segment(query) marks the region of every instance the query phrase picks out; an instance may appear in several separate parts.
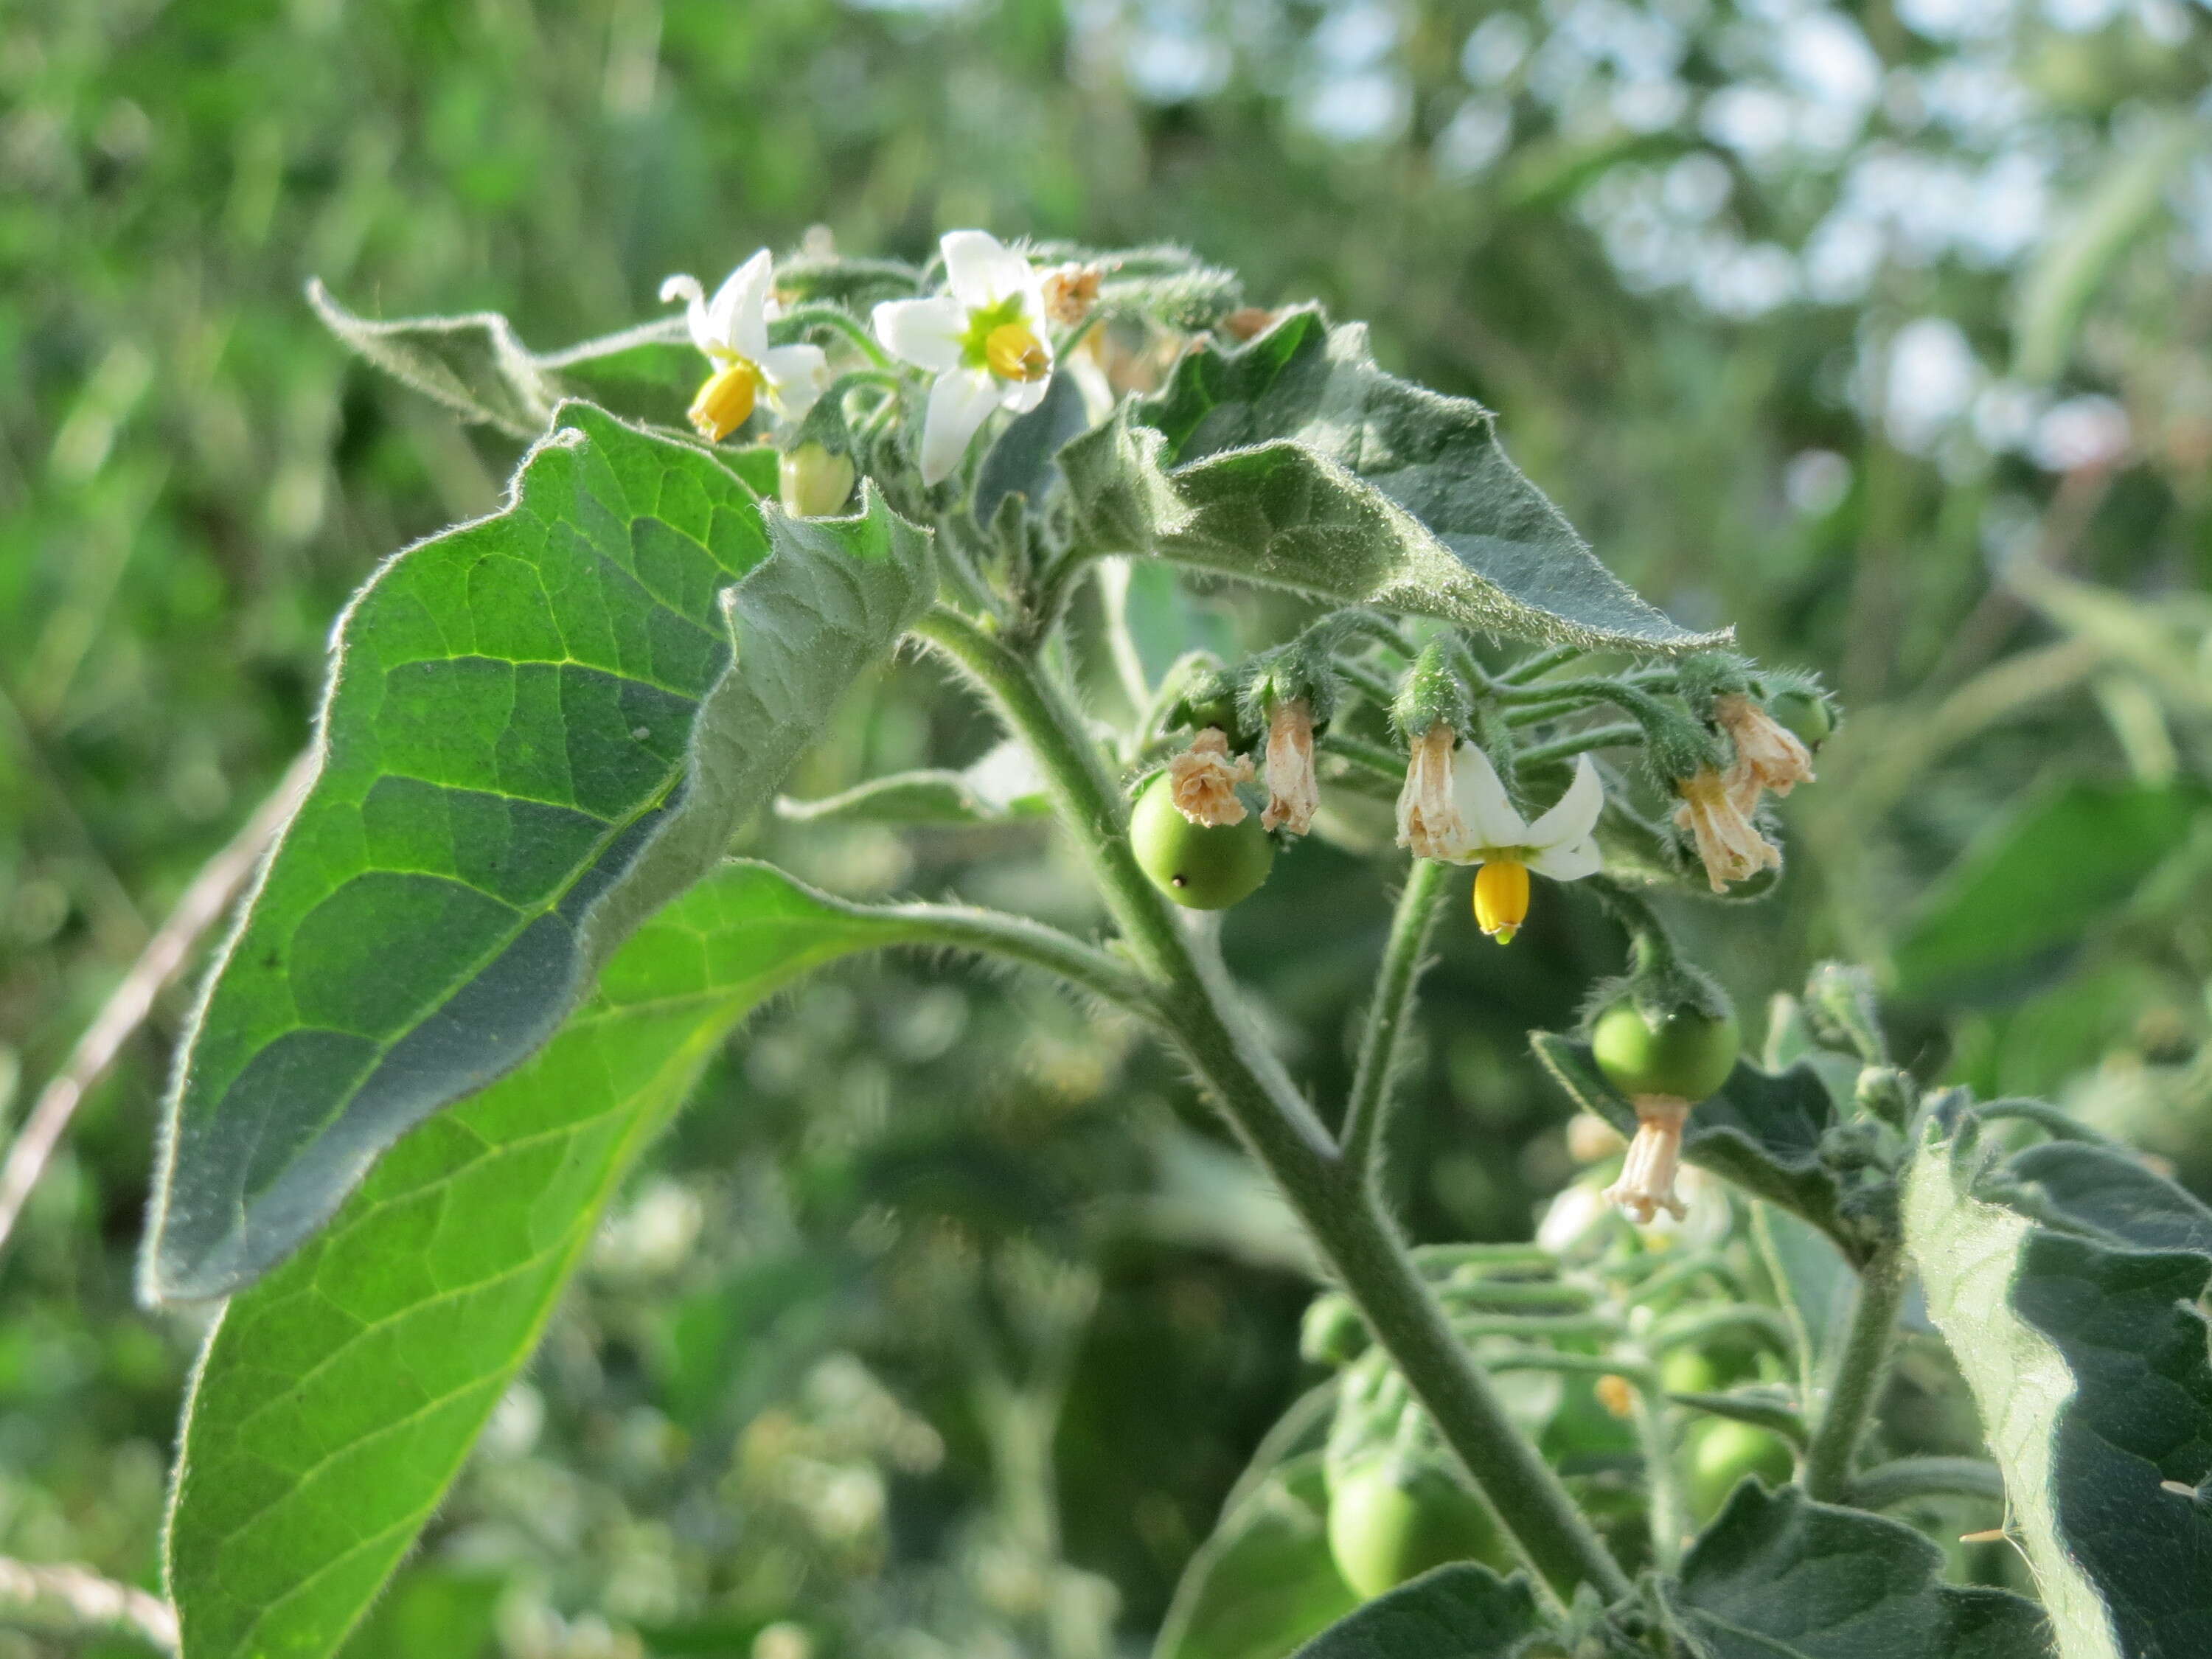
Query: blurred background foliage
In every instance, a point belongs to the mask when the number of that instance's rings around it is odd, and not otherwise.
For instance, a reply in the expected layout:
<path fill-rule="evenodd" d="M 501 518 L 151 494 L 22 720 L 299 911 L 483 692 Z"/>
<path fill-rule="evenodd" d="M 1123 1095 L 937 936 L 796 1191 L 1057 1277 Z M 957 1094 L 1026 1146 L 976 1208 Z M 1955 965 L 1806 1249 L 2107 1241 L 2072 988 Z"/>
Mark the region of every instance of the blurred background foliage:
<path fill-rule="evenodd" d="M 1747 1008 L 1831 952 L 1877 966 L 1918 1070 L 1996 1092 L 2045 1092 L 2154 1148 L 2212 1192 L 2212 12 L 2184 0 L 16 0 L 0 15 L 0 1101 L 18 1116 L 173 900 L 302 744 L 343 599 L 389 551 L 492 503 L 516 451 L 350 362 L 301 301 L 310 274 L 368 315 L 495 308 L 548 348 L 649 314 L 659 278 L 827 234 L 841 249 L 919 256 L 947 225 L 1110 244 L 1178 239 L 1244 272 L 1249 297 L 1370 319 L 1386 363 L 1498 408 L 1513 453 L 1622 574 L 1686 623 L 1735 623 L 1747 650 L 1826 673 L 1851 716 L 1788 811 L 1792 863 L 1776 898 L 1682 917 Z M 356 1650 L 363 1655 L 1085 1655 L 1141 1650 L 1253 1442 L 1304 1383 L 1291 1334 L 1310 1287 L 1298 1240 L 1168 1066 L 1043 988 L 901 959 L 837 973 L 758 1022 L 634 1187 L 543 1355 Z M 153 1583 L 166 1460 L 194 1322 L 135 1310 L 128 1285 L 173 1002 L 85 1110 L 0 1267 L 0 1553 Z M 1523 1034 L 1563 1023 L 1620 943 L 1589 903 L 1557 891 L 1509 953 L 1449 927 L 1393 1177 L 1425 1238 L 1519 1238 L 1573 1165 Z M 1310 843 L 1229 921 L 1227 941 L 1300 1073 L 1327 1095 L 1346 1081 L 1346 1023 L 1379 948 L 1391 861 Z M 1079 887 L 1039 826 L 923 833 L 767 823 L 755 848 L 842 891 L 967 892 L 1084 924 Z M 994 734 L 927 665 L 907 661 L 871 684 L 793 789 L 817 796 L 893 767 L 972 760 Z M 1273 606 L 1152 593 L 1158 627 L 1267 641 Z"/>

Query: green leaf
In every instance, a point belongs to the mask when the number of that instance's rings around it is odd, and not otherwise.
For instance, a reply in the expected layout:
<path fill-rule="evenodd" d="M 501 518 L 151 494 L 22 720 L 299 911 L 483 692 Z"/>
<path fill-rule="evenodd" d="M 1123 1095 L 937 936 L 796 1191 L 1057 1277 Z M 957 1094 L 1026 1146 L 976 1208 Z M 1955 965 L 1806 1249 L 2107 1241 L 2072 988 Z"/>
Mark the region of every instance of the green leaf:
<path fill-rule="evenodd" d="M 1317 310 L 1294 311 L 1244 347 L 1226 352 L 1203 342 L 1184 355 L 1161 393 L 1073 445 L 1064 459 L 1096 551 L 1149 552 L 1224 575 L 1304 591 L 1329 599 L 1435 617 L 1509 638 L 1646 653 L 1701 649 L 1729 637 L 1686 631 L 1637 597 L 1597 561 L 1557 509 L 1510 461 L 1497 439 L 1492 414 L 1470 399 L 1443 397 L 1385 374 L 1372 362 L 1363 325 L 1330 327 Z"/>
<path fill-rule="evenodd" d="M 2189 787 L 2149 788 L 2077 781 L 2027 808 L 1968 850 L 1913 915 L 1892 951 L 1897 992 L 1905 997 L 2002 998 L 2069 959 L 2087 935 L 2119 912 L 2160 863 L 2185 845 L 2208 804 L 2201 791 Z"/>
<path fill-rule="evenodd" d="M 320 1225 L 383 1150 L 414 1123 L 513 1068 L 551 1036 L 600 964 L 646 915 L 708 871 L 863 669 L 884 657 L 931 593 L 929 541 L 869 496 L 852 520 L 791 520 L 701 449 L 638 431 L 587 405 L 571 404 L 525 461 L 503 511 L 422 543 L 386 565 L 345 613 L 320 730 L 321 768 L 224 954 L 189 1041 L 169 1110 L 144 1282 L 155 1299 L 212 1297 L 251 1281 Z"/>
<path fill-rule="evenodd" d="M 1747 1477 L 1685 1556 L 1677 1577 L 1662 1586 L 1668 1608 L 1702 1659 L 2032 1659 L 2050 1651 L 2042 1613 L 2032 1602 L 2000 1589 L 1954 1588 L 1942 1582 L 1942 1552 L 1910 1527 L 1863 1511 L 1814 1503 L 1793 1486 L 1771 1493 Z"/>
<path fill-rule="evenodd" d="M 2124 1151 L 2082 1141 L 2050 1141 L 2029 1148 L 2009 1160 L 2005 1175 L 2028 1188 L 2038 1201 L 2037 1211 L 2098 1235 L 2109 1243 L 2148 1250 L 2191 1251 L 2212 1261 L 2212 1211 L 2177 1184 L 2146 1167 L 2138 1158 Z"/>
<path fill-rule="evenodd" d="M 2121 1248 L 2053 1231 L 1976 1192 L 1980 1156 L 1978 1127 L 1969 1114 L 1951 1125 L 1932 1121 L 1906 1175 L 1904 1206 L 1906 1243 L 1923 1280 L 1930 1316 L 1947 1340 L 1976 1399 L 2006 1486 L 2010 1516 L 2051 1613 L 2063 1659 L 2179 1659 L 2203 1653 L 2212 1636 L 2212 1509 L 2194 1492 L 2212 1468 L 2212 1365 L 2199 1299 L 2212 1267 L 2201 1254 Z"/>
<path fill-rule="evenodd" d="M 338 304 L 319 281 L 310 281 L 307 295 L 322 321 L 345 345 L 379 368 L 471 422 L 491 425 L 511 436 L 529 441 L 544 432 L 557 405 L 571 396 L 588 396 L 623 414 L 666 423 L 678 422 L 705 367 L 680 315 L 669 316 L 553 353 L 535 353 L 524 344 L 504 316 L 490 312 L 383 320 L 362 318 Z"/>
<path fill-rule="evenodd" d="M 1516 1659 L 1545 1629 L 1526 1578 L 1518 1573 L 1508 1580 L 1476 1564 L 1457 1564 L 1436 1569 L 1368 1603 L 1297 1650 L 1296 1659 Z"/>
<path fill-rule="evenodd" d="M 1022 494 L 1033 509 L 1042 509 L 1048 490 L 1060 476 L 1056 459 L 1065 445 L 1088 428 L 1089 418 L 1081 392 L 1072 374 L 1053 375 L 1039 405 L 1009 422 L 986 453 L 977 471 L 972 510 L 976 524 L 989 526 L 1003 501 L 1011 494 Z"/>
<path fill-rule="evenodd" d="M 1866 1249 L 1834 1172 L 1820 1157 L 1821 1138 L 1837 1120 L 1833 1102 L 1814 1068 L 1802 1061 L 1775 1074 L 1740 1060 L 1719 1093 L 1692 1109 L 1684 1136 L 1684 1158 L 1809 1223 L 1824 1233 L 1853 1261 L 1863 1261 Z M 1637 1121 L 1634 1105 L 1615 1091 L 1598 1067 L 1588 1042 L 1541 1031 L 1532 1035 L 1532 1047 L 1547 1068 L 1577 1103 L 1632 1136 Z"/>
<path fill-rule="evenodd" d="M 1154 1647 L 1154 1659 L 1279 1659 L 1358 1603 L 1358 1595 L 1341 1579 L 1331 1556 L 1326 1535 L 1327 1492 L 1322 1455 L 1311 1451 L 1281 1463 L 1235 1502 L 1186 1568 Z"/>
<path fill-rule="evenodd" d="M 731 865 L 645 924 L 606 966 L 596 994 L 532 1060 L 471 1098 L 416 1127 L 391 1151 L 328 1228 L 260 1283 L 230 1300 L 210 1338 L 186 1410 L 167 1544 L 169 1582 L 183 1629 L 183 1659 L 320 1659 L 343 1642 L 437 1504 L 493 1408 L 527 1358 L 624 1169 L 677 1106 L 728 1032 L 764 999 L 821 963 L 915 937 L 896 918 L 860 915 L 763 865 Z"/>

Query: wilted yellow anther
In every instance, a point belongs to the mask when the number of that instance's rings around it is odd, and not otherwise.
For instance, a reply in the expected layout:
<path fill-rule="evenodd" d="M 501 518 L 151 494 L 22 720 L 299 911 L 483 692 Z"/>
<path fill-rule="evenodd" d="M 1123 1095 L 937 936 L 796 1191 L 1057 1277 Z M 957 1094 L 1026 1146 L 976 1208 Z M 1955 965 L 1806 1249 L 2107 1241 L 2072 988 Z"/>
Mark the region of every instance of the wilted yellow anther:
<path fill-rule="evenodd" d="M 984 356 L 989 369 L 1001 380 L 1024 382 L 1041 380 L 1051 372 L 1051 359 L 1043 344 L 1029 327 L 1019 322 L 1008 322 L 992 329 L 984 340 Z"/>
<path fill-rule="evenodd" d="M 750 361 L 739 360 L 728 363 L 708 378 L 701 386 L 688 411 L 690 422 L 701 436 L 712 442 L 720 442 L 748 421 L 756 405 L 761 382 L 760 372 Z"/>
<path fill-rule="evenodd" d="M 1527 866 L 1514 858 L 1492 857 L 1480 866 L 1474 883 L 1474 908 L 1479 927 L 1502 945 L 1510 944 L 1527 915 L 1530 901 L 1530 881 Z"/>
<path fill-rule="evenodd" d="M 779 498 L 785 509 L 795 517 L 825 517 L 839 512 L 849 499 L 855 479 L 855 469 L 849 456 L 834 453 L 819 443 L 808 442 L 784 453 L 779 460 Z"/>

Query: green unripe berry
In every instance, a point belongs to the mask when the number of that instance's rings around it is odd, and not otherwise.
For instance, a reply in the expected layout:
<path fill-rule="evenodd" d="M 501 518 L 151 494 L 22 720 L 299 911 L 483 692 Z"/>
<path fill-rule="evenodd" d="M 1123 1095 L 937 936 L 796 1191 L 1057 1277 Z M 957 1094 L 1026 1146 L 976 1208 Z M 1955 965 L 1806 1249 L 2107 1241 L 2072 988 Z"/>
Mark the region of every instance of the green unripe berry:
<path fill-rule="evenodd" d="M 1783 1486 L 1794 1477 L 1796 1461 L 1788 1443 L 1771 1431 L 1733 1419 L 1717 1419 L 1698 1425 L 1691 1431 L 1690 1470 L 1687 1493 L 1694 1518 L 1702 1524 L 1717 1514 L 1744 1476 L 1756 1474 L 1770 1487 Z"/>
<path fill-rule="evenodd" d="M 1480 1499 L 1443 1468 L 1431 1465 L 1406 1466 L 1385 1453 L 1353 1468 L 1332 1484 L 1327 1530 L 1332 1556 L 1346 1583 L 1364 1599 L 1381 1595 L 1424 1572 L 1448 1563 L 1472 1559 L 1509 1571 L 1513 1564 L 1511 1553 Z"/>
<path fill-rule="evenodd" d="M 1741 1052 L 1741 1035 L 1733 1013 L 1715 1018 L 1686 1006 L 1676 1008 L 1655 1025 L 1626 998 L 1603 1012 L 1592 1028 L 1592 1046 L 1598 1066 L 1613 1086 L 1626 1096 L 1665 1096 L 1695 1103 L 1709 1098 L 1723 1085 Z"/>
<path fill-rule="evenodd" d="M 1826 698 L 1814 692 L 1792 690 L 1780 692 L 1767 703 L 1767 713 L 1810 749 L 1817 750 L 1834 729 L 1834 713 Z"/>
<path fill-rule="evenodd" d="M 1142 870 L 1174 902 L 1188 908 L 1211 910 L 1227 908 L 1246 897 L 1267 880 L 1274 856 L 1274 847 L 1255 816 L 1249 813 L 1237 824 L 1212 827 L 1193 823 L 1174 805 L 1169 778 L 1164 774 L 1154 778 L 1140 793 L 1132 813 L 1131 847 Z"/>

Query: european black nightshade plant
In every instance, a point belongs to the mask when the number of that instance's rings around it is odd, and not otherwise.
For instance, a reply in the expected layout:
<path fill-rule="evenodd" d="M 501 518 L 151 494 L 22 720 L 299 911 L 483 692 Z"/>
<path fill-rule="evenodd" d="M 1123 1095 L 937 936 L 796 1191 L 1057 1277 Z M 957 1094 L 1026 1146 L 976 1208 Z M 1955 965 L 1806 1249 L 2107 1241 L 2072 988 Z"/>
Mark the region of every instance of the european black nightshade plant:
<path fill-rule="evenodd" d="M 1754 1656 L 1950 1659 L 2212 1652 L 2212 1375 L 2198 1299 L 2212 1271 L 2212 1212 L 2049 1109 L 1923 1091 L 1888 1056 L 1864 975 L 1835 968 L 1775 1007 L 1762 1065 L 1740 1058 L 1737 1017 L 1668 933 L 1659 907 L 1770 884 L 1783 853 L 1764 799 L 1806 781 L 1834 714 L 1816 686 L 1675 625 L 1614 579 L 1499 448 L 1489 412 L 1382 374 L 1358 326 L 1243 307 L 1235 279 L 1176 249 L 1029 248 L 957 230 L 930 265 L 755 254 L 718 290 L 672 277 L 687 314 L 542 355 L 491 316 L 368 323 L 313 296 L 342 338 L 430 396 L 531 442 L 504 507 L 395 556 L 344 614 L 308 784 L 210 980 L 171 1097 L 143 1283 L 155 1302 L 222 1299 L 184 1425 L 167 1560 L 185 1659 L 333 1654 L 411 1542 L 521 1364 L 624 1170 L 748 1012 L 823 963 L 901 945 L 978 952 L 1055 976 L 1123 1011 L 1182 1059 L 1297 1212 L 1334 1280 L 1307 1329 L 1335 1380 L 1267 1444 L 1178 1595 L 1160 1654 Z M 853 680 L 912 640 L 982 696 L 1030 757 L 1113 922 L 1103 945 L 1020 916 L 953 904 L 858 904 L 726 853 Z M 1529 1245 L 1405 1248 L 1373 1173 L 1424 952 L 1453 895 L 1504 945 L 1536 900 L 1532 880 L 1588 883 L 1626 929 L 1630 971 L 1594 993 L 1587 1036 L 1538 1035 L 1538 1055 L 1589 1118 L 1577 1139 L 1594 1160 Z M 1234 904 L 1353 796 L 1395 805 L 1406 866 L 1346 1102 L 1325 1107 L 1300 1093 L 1232 994 L 1202 910 Z M 1079 588 L 1132 559 L 1297 592 L 1311 622 L 1242 663 L 1191 655 L 1156 684 L 1137 666 L 1118 730 L 1080 716 L 1060 647 Z M 1878 1412 L 1912 1274 L 1992 1430 L 1989 1457 L 1910 1452 Z M 1960 1505 L 2019 1543 L 2041 1599 L 1946 1578 L 1944 1549 L 1889 1510 L 1957 1533 Z M 870 786 L 871 811 L 943 799 L 933 775 Z M 1126 624 L 1103 579 L 1105 643 Z"/>

